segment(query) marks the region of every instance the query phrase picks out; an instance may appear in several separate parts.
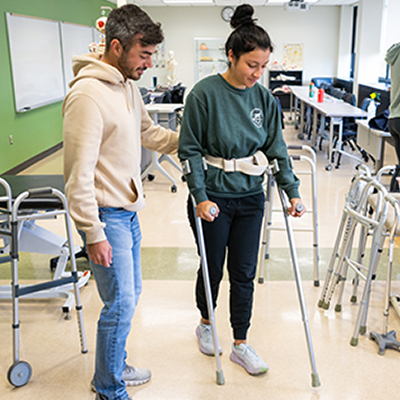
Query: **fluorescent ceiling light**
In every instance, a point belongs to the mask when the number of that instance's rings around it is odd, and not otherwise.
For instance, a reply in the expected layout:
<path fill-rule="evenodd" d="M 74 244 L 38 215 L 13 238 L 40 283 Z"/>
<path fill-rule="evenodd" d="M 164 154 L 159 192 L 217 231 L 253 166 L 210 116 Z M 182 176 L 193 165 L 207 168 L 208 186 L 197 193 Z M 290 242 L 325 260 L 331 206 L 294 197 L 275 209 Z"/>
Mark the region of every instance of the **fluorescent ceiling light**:
<path fill-rule="evenodd" d="M 213 0 L 161 0 L 166 4 L 214 4 Z"/>

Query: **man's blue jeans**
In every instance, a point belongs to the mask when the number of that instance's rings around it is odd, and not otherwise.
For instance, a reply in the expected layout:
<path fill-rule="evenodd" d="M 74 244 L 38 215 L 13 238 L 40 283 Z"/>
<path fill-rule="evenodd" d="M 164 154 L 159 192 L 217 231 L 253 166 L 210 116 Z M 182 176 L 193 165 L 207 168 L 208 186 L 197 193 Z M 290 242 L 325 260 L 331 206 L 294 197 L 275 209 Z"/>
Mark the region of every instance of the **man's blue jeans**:
<path fill-rule="evenodd" d="M 97 336 L 95 370 L 95 387 L 101 397 L 110 400 L 124 400 L 129 397 L 126 390 L 126 386 L 122 379 L 122 373 L 125 368 L 127 354 L 125 349 L 126 341 L 131 329 L 131 322 L 142 288 L 141 263 L 140 245 L 141 241 L 141 233 L 137 214 L 120 208 L 114 208 L 104 207 L 99 209 L 100 220 L 106 224 L 104 229 L 107 238 L 112 248 L 112 263 L 109 268 L 90 262 L 91 268 L 95 278 L 99 294 L 104 304 L 98 323 Z"/>

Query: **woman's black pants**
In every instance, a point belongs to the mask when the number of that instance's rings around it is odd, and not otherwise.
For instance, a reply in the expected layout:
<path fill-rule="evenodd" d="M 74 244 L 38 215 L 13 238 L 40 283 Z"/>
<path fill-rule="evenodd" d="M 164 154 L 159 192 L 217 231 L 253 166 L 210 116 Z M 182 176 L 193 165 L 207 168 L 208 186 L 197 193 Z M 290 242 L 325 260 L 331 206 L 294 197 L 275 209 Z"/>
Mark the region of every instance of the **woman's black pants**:
<path fill-rule="evenodd" d="M 223 277 L 223 268 L 226 257 L 230 286 L 230 320 L 235 340 L 245 340 L 250 324 L 253 300 L 254 284 L 256 272 L 260 235 L 264 209 L 264 193 L 238 198 L 220 198 L 209 196 L 209 200 L 216 202 L 220 210 L 219 216 L 212 222 L 202 221 L 214 308 L 216 307 L 220 283 Z M 202 317 L 208 320 L 208 313 L 201 266 L 198 271 L 196 286 L 196 302 Z M 189 198 L 188 205 L 188 215 L 191 226 L 197 241 L 197 234 L 195 224 L 193 206 Z"/>

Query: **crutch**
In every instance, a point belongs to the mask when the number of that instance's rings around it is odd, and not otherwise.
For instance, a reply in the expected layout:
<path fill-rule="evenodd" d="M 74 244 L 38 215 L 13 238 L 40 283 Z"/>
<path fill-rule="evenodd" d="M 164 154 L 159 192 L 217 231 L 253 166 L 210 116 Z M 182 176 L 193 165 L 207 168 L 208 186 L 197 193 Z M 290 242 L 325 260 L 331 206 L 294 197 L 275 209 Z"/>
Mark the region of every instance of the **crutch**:
<path fill-rule="evenodd" d="M 195 222 L 196 222 L 196 226 L 198 242 L 201 259 L 202 271 L 203 275 L 204 287 L 206 295 L 207 307 L 208 311 L 208 315 L 211 325 L 214 349 L 214 353 L 216 357 L 217 368 L 216 375 L 216 381 L 217 385 L 224 385 L 225 381 L 222 369 L 221 364 L 220 356 L 218 348 L 218 339 L 216 330 L 214 310 L 212 298 L 208 267 L 206 251 L 203 233 L 202 224 L 201 218 L 196 216 L 196 203 L 193 195 L 190 195 L 193 206 Z M 215 207 L 212 207 L 210 210 L 211 215 L 215 215 L 217 211 Z"/>
<path fill-rule="evenodd" d="M 282 189 L 278 187 L 278 192 L 282 207 L 288 237 L 288 241 L 290 249 L 293 265 L 296 283 L 304 326 L 308 348 L 310 361 L 312 372 L 311 374 L 313 387 L 319 387 L 321 384 L 317 371 L 313 348 L 309 326 L 308 320 L 308 316 L 301 279 L 301 275 L 298 263 L 297 255 L 295 247 L 292 228 L 290 220 L 288 217 L 288 209 Z M 267 170 L 267 174 L 275 174 L 279 171 L 279 167 L 276 158 Z M 296 208 L 299 213 L 302 209 Z M 297 205 L 302 208 L 301 204 Z"/>

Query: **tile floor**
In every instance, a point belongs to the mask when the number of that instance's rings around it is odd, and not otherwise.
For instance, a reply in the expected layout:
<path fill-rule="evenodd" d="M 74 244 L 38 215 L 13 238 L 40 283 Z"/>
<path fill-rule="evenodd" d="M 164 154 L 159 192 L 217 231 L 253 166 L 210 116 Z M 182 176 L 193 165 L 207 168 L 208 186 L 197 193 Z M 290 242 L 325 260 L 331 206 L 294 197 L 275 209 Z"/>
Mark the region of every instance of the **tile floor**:
<path fill-rule="evenodd" d="M 377 345 L 366 336 L 361 336 L 357 347 L 349 346 L 358 307 L 349 303 L 351 284 L 346 286 L 342 313 L 337 313 L 332 309 L 324 311 L 317 307 L 321 289 L 313 286 L 311 275 L 307 273 L 303 283 L 317 367 L 322 385 L 318 388 L 311 388 L 311 372 L 300 309 L 290 260 L 282 256 L 286 244 L 283 233 L 272 233 L 271 257 L 281 257 L 279 262 L 269 267 L 288 271 L 280 274 L 267 272 L 265 284 L 256 284 L 254 311 L 248 340 L 271 367 L 268 375 L 252 378 L 239 367 L 229 361 L 231 338 L 227 305 L 228 283 L 223 281 L 216 317 L 218 332 L 223 349 L 222 366 L 226 382 L 223 387 L 215 384 L 215 360 L 198 352 L 194 331 L 199 317 L 193 301 L 193 281 L 198 261 L 196 257 L 192 237 L 185 217 L 186 188 L 179 180 L 179 174 L 166 166 L 178 183 L 178 192 L 173 194 L 169 191 L 170 185 L 165 178 L 156 175 L 156 180 L 144 183 L 147 206 L 140 214 L 143 236 L 143 249 L 144 291 L 135 317 L 128 345 L 129 360 L 133 365 L 149 367 L 153 373 L 152 381 L 141 387 L 127 389 L 134 399 L 153 400 L 244 399 L 299 400 L 370 400 L 399 397 L 400 388 L 398 380 L 399 352 L 389 349 L 384 356 L 377 355 Z M 93 371 L 96 322 L 101 308 L 94 281 L 81 290 L 89 352 L 81 355 L 75 314 L 70 321 L 64 320 L 61 310 L 62 300 L 23 300 L 20 305 L 21 337 L 21 359 L 29 362 L 33 369 L 33 377 L 26 386 L 16 389 L 9 384 L 6 377 L 7 371 L 12 362 L 11 306 L 8 301 L 0 301 L 0 371 L 4 378 L 0 380 L 0 396 L 1 400 L 95 399 L 89 387 Z M 326 160 L 325 152 L 317 152 L 319 242 L 321 251 L 320 276 L 323 281 L 342 211 L 344 195 L 354 172 L 355 162 L 345 157 L 340 170 L 324 171 Z M 382 305 L 385 282 L 378 279 L 374 284 L 368 322 L 368 330 L 383 331 Z M 59 152 L 30 168 L 24 173 L 62 173 L 62 153 Z M 297 249 L 306 253 L 300 258 L 301 269 L 306 272 L 312 270 L 312 252 L 306 255 L 312 244 L 312 235 L 308 233 L 296 233 Z M 299 144 L 292 126 L 288 126 L 284 133 L 288 144 Z M 389 328 L 399 330 L 400 320 L 391 308 Z M 302 191 L 306 204 L 310 203 L 309 184 L 305 177 L 302 181 Z M 387 165 L 395 160 L 393 152 L 388 148 Z M 301 226 L 309 224 L 308 217 L 295 222 Z M 393 282 L 393 290 L 400 292 L 399 281 Z"/>

